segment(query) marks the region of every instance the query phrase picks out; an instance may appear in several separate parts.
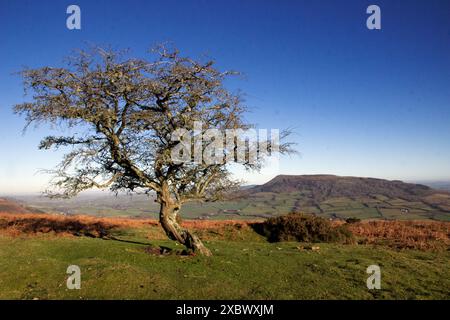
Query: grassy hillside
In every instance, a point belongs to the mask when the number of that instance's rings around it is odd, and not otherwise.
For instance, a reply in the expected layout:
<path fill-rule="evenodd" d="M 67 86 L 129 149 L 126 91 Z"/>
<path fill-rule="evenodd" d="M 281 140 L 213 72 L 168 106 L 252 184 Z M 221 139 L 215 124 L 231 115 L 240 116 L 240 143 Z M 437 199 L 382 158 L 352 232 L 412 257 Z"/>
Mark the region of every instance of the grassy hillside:
<path fill-rule="evenodd" d="M 179 255 L 181 248 L 170 241 L 166 241 L 156 222 L 114 219 L 97 221 L 92 218 L 79 218 L 76 222 L 62 218 L 51 218 L 48 223 L 39 222 L 34 215 L 23 223 L 9 224 L 6 217 L 0 232 L 0 299 L 223 299 L 442 299 L 450 297 L 450 251 L 444 249 L 428 250 L 394 249 L 387 245 L 355 244 L 351 245 L 317 244 L 320 250 L 309 250 L 311 244 L 295 243 L 268 243 L 264 238 L 253 231 L 249 224 L 233 222 L 222 223 L 186 222 L 200 233 L 214 253 L 212 258 Z M 368 290 L 366 286 L 366 268 L 373 264 L 380 265 L 382 272 L 382 290 Z M 82 290 L 67 290 L 66 285 L 66 268 L 74 264 L 81 268 Z M 75 237 L 78 229 L 86 230 L 86 225 L 91 232 Z M 447 224 L 443 230 L 440 226 L 437 238 L 449 230 Z M 99 239 L 99 230 L 103 230 L 107 236 Z M 162 246 L 167 254 L 159 254 Z M 370 228 L 370 233 L 375 236 L 374 228 Z"/>

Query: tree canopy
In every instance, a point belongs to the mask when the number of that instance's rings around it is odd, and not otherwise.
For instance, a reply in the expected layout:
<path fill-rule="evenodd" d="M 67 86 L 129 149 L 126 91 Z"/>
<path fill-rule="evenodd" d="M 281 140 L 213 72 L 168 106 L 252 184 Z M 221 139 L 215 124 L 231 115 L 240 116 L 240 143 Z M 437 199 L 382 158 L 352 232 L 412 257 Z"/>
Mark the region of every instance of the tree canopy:
<path fill-rule="evenodd" d="M 48 67 L 22 70 L 25 88 L 33 92 L 32 101 L 16 105 L 15 111 L 26 116 L 27 125 L 34 123 L 49 123 L 71 128 L 72 134 L 63 136 L 48 136 L 41 141 L 39 148 L 46 149 L 68 147 L 68 151 L 57 168 L 53 169 L 53 188 L 46 192 L 51 197 L 70 197 L 90 188 L 107 188 L 117 192 L 122 190 L 147 192 L 154 191 L 161 206 L 160 221 L 168 236 L 203 254 L 210 254 L 199 239 L 176 223 L 176 216 L 182 203 L 193 200 L 217 200 L 238 186 L 238 182 L 232 180 L 226 161 L 195 161 L 195 156 L 183 162 L 174 160 L 173 153 L 183 140 L 174 138 L 174 133 L 183 129 L 193 129 L 197 123 L 201 123 L 200 132 L 193 131 L 191 143 L 194 149 L 199 137 L 212 127 L 221 132 L 228 130 L 247 130 L 253 126 L 243 120 L 247 109 L 240 95 L 228 91 L 223 84 L 224 79 L 237 73 L 229 71 L 222 72 L 216 69 L 213 61 L 200 62 L 180 55 L 179 50 L 158 46 L 154 51 L 156 58 L 153 62 L 142 59 L 128 58 L 126 53 L 96 48 L 89 51 L 82 51 L 68 59 L 67 67 Z M 268 142 L 269 149 L 285 152 L 291 150 L 291 143 L 276 144 Z M 249 168 L 259 168 L 262 158 L 258 158 L 257 162 L 243 161 L 243 165 Z M 200 140 L 202 151 L 209 144 L 214 143 L 214 139 Z M 223 153 L 236 151 L 223 149 Z"/>

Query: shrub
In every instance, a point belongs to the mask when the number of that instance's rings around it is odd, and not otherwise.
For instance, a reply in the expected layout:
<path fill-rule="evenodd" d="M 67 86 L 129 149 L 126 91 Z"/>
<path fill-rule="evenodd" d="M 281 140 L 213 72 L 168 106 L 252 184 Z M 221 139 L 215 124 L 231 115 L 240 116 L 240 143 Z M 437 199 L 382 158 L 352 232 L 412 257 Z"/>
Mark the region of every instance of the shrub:
<path fill-rule="evenodd" d="M 267 219 L 263 224 L 263 232 L 270 242 L 290 241 L 309 242 L 339 242 L 341 243 L 352 242 L 353 236 L 351 232 L 344 225 L 340 226 L 334 226 L 326 219 L 310 215 L 307 215 L 299 213 L 292 213 L 287 215 Z"/>

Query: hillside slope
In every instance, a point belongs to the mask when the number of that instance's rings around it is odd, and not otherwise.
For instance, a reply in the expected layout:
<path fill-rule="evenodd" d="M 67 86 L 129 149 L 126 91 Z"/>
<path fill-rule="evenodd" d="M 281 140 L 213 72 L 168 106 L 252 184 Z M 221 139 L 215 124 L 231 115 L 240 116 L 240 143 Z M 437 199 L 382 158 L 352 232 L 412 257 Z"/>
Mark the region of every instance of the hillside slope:
<path fill-rule="evenodd" d="M 282 193 L 301 192 L 308 192 L 315 200 L 323 200 L 336 197 L 361 197 L 366 196 L 381 195 L 392 198 L 401 198 L 407 200 L 416 201 L 437 192 L 428 186 L 417 184 L 405 183 L 401 181 L 394 181 L 372 178 L 350 177 L 343 177 L 332 175 L 279 175 L 265 184 L 248 189 L 247 192 L 251 193 L 264 192 Z"/>
<path fill-rule="evenodd" d="M 190 256 L 182 255 L 180 246 L 169 240 L 155 220 L 79 217 L 65 217 L 53 215 L 0 215 L 0 299 L 27 299 L 31 300 L 68 299 L 251 299 L 259 300 L 288 299 L 447 299 L 450 295 L 450 252 L 444 246 L 448 244 L 448 223 L 426 222 L 364 222 L 351 225 L 360 240 L 360 244 L 342 244 L 316 243 L 317 250 L 312 250 L 312 244 L 293 242 L 270 243 L 247 223 L 230 222 L 192 221 L 186 225 L 194 230 L 214 253 L 213 257 Z M 366 288 L 367 266 L 382 262 L 382 290 L 371 291 Z M 68 290 L 65 284 L 68 276 L 66 270 L 69 265 L 79 265 L 81 273 L 81 290 Z M 430 243 L 430 249 L 409 247 L 412 240 L 415 244 Z M 433 249 L 436 240 L 443 245 Z"/>
<path fill-rule="evenodd" d="M 41 211 L 35 209 L 29 208 L 13 200 L 2 198 L 0 198 L 0 213 L 20 214 L 31 213 L 37 213 Z"/>
<path fill-rule="evenodd" d="M 372 178 L 350 177 L 343 177 L 332 175 L 280 175 L 264 184 L 241 191 L 239 198 L 248 202 L 247 211 L 258 212 L 263 215 L 300 211 L 333 218 L 342 218 L 355 217 L 363 219 L 421 219 L 450 220 L 450 193 L 442 190 L 436 190 L 424 185 Z"/>

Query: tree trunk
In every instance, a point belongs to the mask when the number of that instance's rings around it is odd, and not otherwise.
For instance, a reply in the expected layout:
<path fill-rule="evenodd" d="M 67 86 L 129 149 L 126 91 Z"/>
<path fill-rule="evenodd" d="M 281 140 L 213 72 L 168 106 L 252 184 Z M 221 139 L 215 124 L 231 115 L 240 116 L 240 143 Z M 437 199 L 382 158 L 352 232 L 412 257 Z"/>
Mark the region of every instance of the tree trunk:
<path fill-rule="evenodd" d="M 204 256 L 212 256 L 211 251 L 205 247 L 201 240 L 194 234 L 180 226 L 176 220 L 177 216 L 180 206 L 160 199 L 160 222 L 164 230 L 170 239 L 178 242 L 186 246 L 187 249 Z"/>

